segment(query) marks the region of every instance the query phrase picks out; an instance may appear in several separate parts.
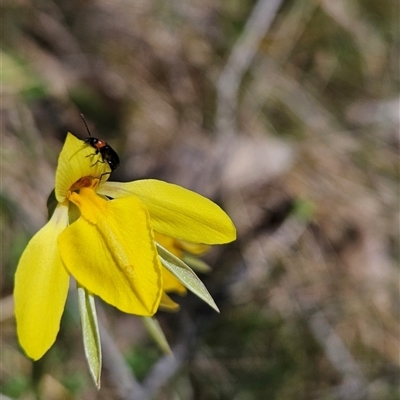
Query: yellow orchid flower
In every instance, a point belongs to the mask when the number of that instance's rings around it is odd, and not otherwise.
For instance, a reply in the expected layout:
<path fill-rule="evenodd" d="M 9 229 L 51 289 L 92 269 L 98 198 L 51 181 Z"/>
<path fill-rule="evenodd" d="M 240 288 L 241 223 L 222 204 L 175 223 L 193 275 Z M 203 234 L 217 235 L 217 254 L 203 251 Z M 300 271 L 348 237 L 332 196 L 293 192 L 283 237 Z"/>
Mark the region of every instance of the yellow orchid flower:
<path fill-rule="evenodd" d="M 14 296 L 18 339 L 27 355 L 35 360 L 40 359 L 55 341 L 67 297 L 70 275 L 83 288 L 124 312 L 144 316 L 152 316 L 158 309 L 163 293 L 164 276 L 154 237 L 154 232 L 188 241 L 209 244 L 227 243 L 235 239 L 236 233 L 232 221 L 217 205 L 202 196 L 173 184 L 155 180 L 141 180 L 127 183 L 107 182 L 110 171 L 108 164 L 102 162 L 100 155 L 96 155 L 91 147 L 69 133 L 60 155 L 56 172 L 55 187 L 56 207 L 48 223 L 33 236 L 22 255 L 16 270 Z"/>
<path fill-rule="evenodd" d="M 190 253 L 195 255 L 199 255 L 206 252 L 209 248 L 209 246 L 201 243 L 191 243 L 186 241 L 173 238 L 166 236 L 154 231 L 154 234 L 156 242 L 180 259 L 184 259 L 184 253 Z M 187 291 L 186 287 L 169 271 L 164 267 L 162 267 L 163 283 L 163 293 L 161 299 L 159 308 L 160 310 L 174 312 L 179 310 L 179 305 L 170 298 L 166 293 L 175 293 L 181 296 L 186 295 Z"/>

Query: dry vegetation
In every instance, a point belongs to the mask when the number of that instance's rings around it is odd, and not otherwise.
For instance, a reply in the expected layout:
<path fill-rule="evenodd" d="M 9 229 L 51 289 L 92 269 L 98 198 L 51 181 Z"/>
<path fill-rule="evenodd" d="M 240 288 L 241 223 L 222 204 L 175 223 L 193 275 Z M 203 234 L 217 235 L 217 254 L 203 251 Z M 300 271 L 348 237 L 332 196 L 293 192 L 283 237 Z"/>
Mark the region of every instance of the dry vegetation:
<path fill-rule="evenodd" d="M 399 393 L 399 82 L 399 6 L 396 1 L 338 0 L 277 1 L 119 0 L 4 0 L 1 5 L 3 27 L 1 117 L 1 328 L 0 391 L 6 399 L 94 399 L 309 400 L 398 399 Z M 57 343 L 42 360 L 34 364 L 25 358 L 16 341 L 12 299 L 13 275 L 20 255 L 28 239 L 46 222 L 46 199 L 53 187 L 56 159 L 67 131 L 86 136 L 79 112 L 84 113 L 94 133 L 110 142 L 120 155 L 123 164 L 112 178 L 120 181 L 152 177 L 177 183 L 215 199 L 228 211 L 237 226 L 239 238 L 234 244 L 213 250 L 206 258 L 215 271 L 204 279 L 222 310 L 220 316 L 212 313 L 191 295 L 179 300 L 182 309 L 179 314 L 158 316 L 177 357 L 163 357 L 135 317 L 125 316 L 104 305 L 102 319 L 105 326 L 103 388 L 97 393 L 86 369 L 75 305 L 71 298 Z"/>

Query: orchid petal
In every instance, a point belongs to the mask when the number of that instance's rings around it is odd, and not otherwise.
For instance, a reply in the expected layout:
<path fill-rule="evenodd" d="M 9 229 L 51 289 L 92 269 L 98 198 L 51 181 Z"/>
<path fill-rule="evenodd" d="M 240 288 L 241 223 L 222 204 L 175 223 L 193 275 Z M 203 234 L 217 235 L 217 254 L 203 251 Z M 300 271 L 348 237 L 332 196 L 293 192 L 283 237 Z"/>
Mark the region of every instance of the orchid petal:
<path fill-rule="evenodd" d="M 236 230 L 231 220 L 220 207 L 208 199 L 196 193 L 176 185 L 156 180 L 149 179 L 125 183 L 105 182 L 98 187 L 97 192 L 115 198 L 134 196 L 138 198 L 147 208 L 151 217 L 151 224 L 154 230 L 165 235 L 197 243 L 214 244 L 220 244 L 232 241 L 236 238 Z"/>
<path fill-rule="evenodd" d="M 61 317 L 64 309 L 68 291 L 69 281 L 69 276 L 62 263 L 57 243 L 57 236 L 66 228 L 68 221 L 68 209 L 66 205 L 59 204 L 52 217 L 44 227 L 35 234 L 28 244 L 20 259 L 15 276 L 15 285 L 14 294 L 17 329 L 20 344 L 28 356 L 35 360 L 39 359 L 51 347 L 55 340 L 59 329 Z"/>
<path fill-rule="evenodd" d="M 178 279 L 191 291 L 201 299 L 211 306 L 215 311 L 220 312 L 212 297 L 202 282 L 197 276 L 192 269 L 181 260 L 175 256 L 167 250 L 158 244 L 157 243 L 157 248 L 162 264 L 166 268 Z"/>
<path fill-rule="evenodd" d="M 59 246 L 62 259 L 66 267 L 79 283 L 89 291 L 97 295 L 110 304 L 125 312 L 145 316 L 152 316 L 156 311 L 160 301 L 162 290 L 161 264 L 158 258 L 147 211 L 140 201 L 132 197 L 117 200 L 107 201 L 97 196 L 91 188 L 82 188 L 79 193 L 72 193 L 70 199 L 80 208 L 81 217 L 62 232 L 59 238 Z"/>
<path fill-rule="evenodd" d="M 159 307 L 159 310 L 169 312 L 175 312 L 179 311 L 180 307 L 179 304 L 178 304 L 175 302 L 164 292 L 161 299 Z"/>
<path fill-rule="evenodd" d="M 169 270 L 164 267 L 162 268 L 163 282 L 163 290 L 168 293 L 173 292 L 178 294 L 182 296 L 186 294 L 187 292 L 186 288 Z"/>
<path fill-rule="evenodd" d="M 101 154 L 96 154 L 96 150 L 88 144 L 68 132 L 65 143 L 59 156 L 55 182 L 55 195 L 58 202 L 64 202 L 71 188 L 78 181 L 85 177 L 91 177 L 100 178 L 104 183 L 109 177 L 110 169 L 108 163 L 103 161 Z"/>

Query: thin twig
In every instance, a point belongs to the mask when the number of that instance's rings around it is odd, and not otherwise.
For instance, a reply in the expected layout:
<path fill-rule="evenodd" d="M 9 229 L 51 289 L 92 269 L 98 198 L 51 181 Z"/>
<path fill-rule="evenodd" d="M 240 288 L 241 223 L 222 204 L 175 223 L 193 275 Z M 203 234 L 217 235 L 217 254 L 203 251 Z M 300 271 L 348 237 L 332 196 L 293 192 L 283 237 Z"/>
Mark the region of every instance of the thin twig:
<path fill-rule="evenodd" d="M 241 82 L 245 73 L 252 62 L 257 52 L 259 45 L 269 28 L 278 10 L 282 3 L 282 0 L 258 0 L 250 16 L 247 21 L 242 34 L 236 43 L 217 82 L 217 99 L 216 122 L 217 133 L 224 135 L 236 133 L 236 115 L 238 91 Z"/>
<path fill-rule="evenodd" d="M 114 339 L 109 334 L 99 318 L 99 327 L 101 340 L 103 361 L 103 367 L 107 374 L 109 379 L 112 383 L 114 389 L 117 390 L 119 398 L 126 400 L 148 400 L 148 398 L 140 384 L 133 375 L 116 345 Z"/>
<path fill-rule="evenodd" d="M 323 313 L 319 311 L 310 316 L 309 321 L 309 325 L 315 339 L 319 342 L 331 364 L 343 377 L 343 381 L 337 389 L 336 394 L 339 399 L 346 400 L 360 400 L 365 398 L 367 394 L 367 381 L 359 365 L 341 338 L 331 326 Z"/>
<path fill-rule="evenodd" d="M 158 360 L 146 377 L 143 383 L 143 388 L 148 398 L 153 398 L 165 384 L 167 384 L 182 366 L 185 361 L 189 358 L 189 354 L 193 351 L 201 324 L 200 319 L 197 319 L 197 324 L 193 322 L 192 318 L 190 316 L 185 310 L 180 310 L 180 317 L 181 325 L 180 334 L 177 343 L 173 348 L 172 351 L 173 356 L 167 355 Z"/>
<path fill-rule="evenodd" d="M 148 397 L 149 398 L 153 398 L 164 385 L 167 384 L 180 368 L 186 358 L 187 352 L 187 346 L 185 342 L 173 348 L 173 355 L 166 355 L 161 358 L 155 365 L 144 381 L 144 389 Z"/>

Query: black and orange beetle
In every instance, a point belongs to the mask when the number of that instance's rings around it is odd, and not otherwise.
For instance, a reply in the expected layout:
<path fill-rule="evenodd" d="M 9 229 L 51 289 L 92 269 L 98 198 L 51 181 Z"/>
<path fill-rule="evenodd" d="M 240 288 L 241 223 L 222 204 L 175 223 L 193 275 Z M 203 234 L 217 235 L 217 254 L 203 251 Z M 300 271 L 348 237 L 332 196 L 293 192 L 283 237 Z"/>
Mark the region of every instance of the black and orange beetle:
<path fill-rule="evenodd" d="M 116 170 L 119 167 L 120 163 L 119 157 L 115 150 L 106 142 L 104 140 L 92 137 L 89 129 L 83 114 L 80 114 L 82 119 L 84 123 L 89 136 L 83 140 L 84 142 L 89 145 L 95 149 L 95 155 L 100 153 L 103 163 L 107 162 L 112 172 Z"/>

